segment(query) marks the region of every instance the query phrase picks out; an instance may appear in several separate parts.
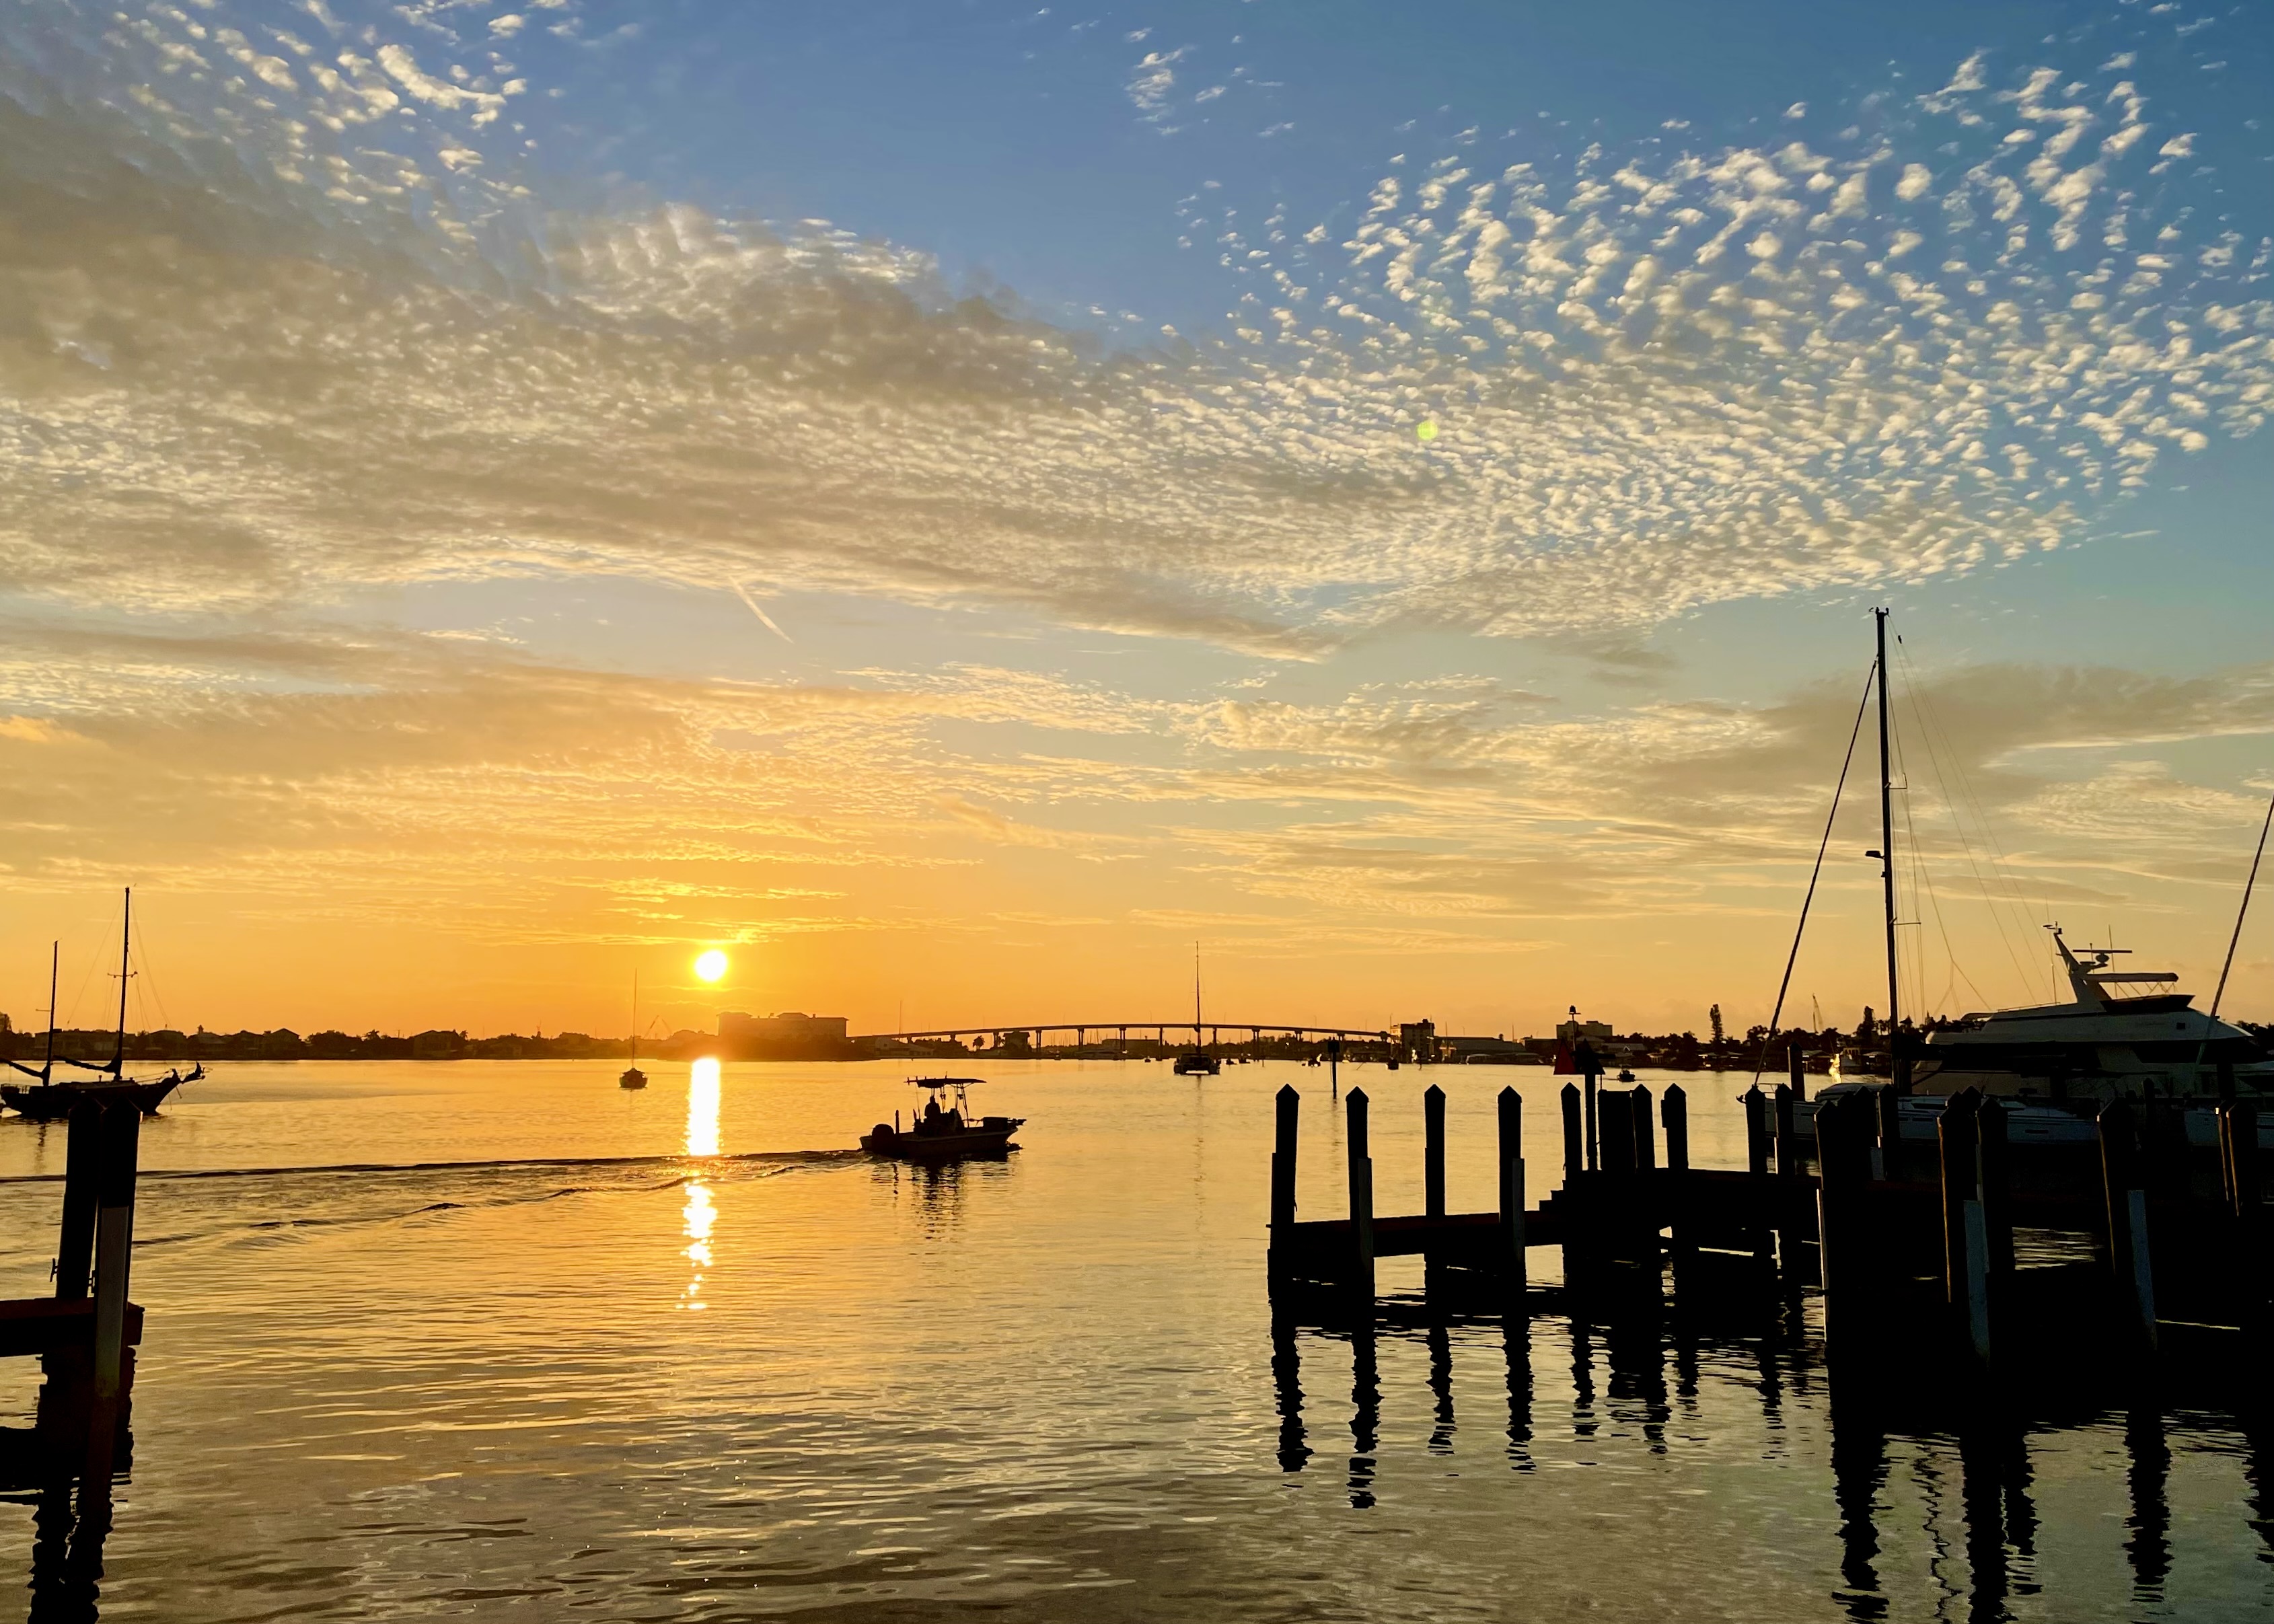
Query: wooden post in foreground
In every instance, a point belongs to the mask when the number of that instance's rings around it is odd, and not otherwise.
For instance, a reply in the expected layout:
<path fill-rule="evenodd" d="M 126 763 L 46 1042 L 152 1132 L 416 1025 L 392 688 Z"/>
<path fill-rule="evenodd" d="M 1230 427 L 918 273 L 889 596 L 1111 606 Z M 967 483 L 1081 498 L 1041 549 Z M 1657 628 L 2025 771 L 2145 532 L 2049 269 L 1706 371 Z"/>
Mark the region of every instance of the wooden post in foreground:
<path fill-rule="evenodd" d="M 1868 1101 L 1851 1095 L 1821 1099 L 1813 1120 L 1817 1148 L 1819 1264 L 1828 1344 L 1835 1360 L 1867 1357 L 1876 1339 L 1875 1297 L 1884 1288 L 1875 1241 L 1864 1205 L 1869 1199 L 1870 1150 L 1875 1124 Z"/>
<path fill-rule="evenodd" d="M 1679 1084 L 1668 1084 L 1661 1098 L 1660 1111 L 1666 1145 L 1666 1214 L 1671 1232 L 1671 1244 L 1677 1292 L 1695 1256 L 1696 1247 L 1689 1208 L 1689 1149 L 1687 1127 L 1686 1094 Z"/>
<path fill-rule="evenodd" d="M 1503 1086 L 1497 1097 L 1497 1110 L 1500 1216 L 1503 1251 L 1502 1264 L 1510 1282 L 1510 1300 L 1520 1304 L 1527 1284 L 1526 1254 L 1525 1165 L 1522 1152 L 1520 1096 L 1513 1086 Z"/>
<path fill-rule="evenodd" d="M 69 1112 L 65 1180 L 56 1267 L 55 1296 L 60 1300 L 84 1300 L 89 1293 L 102 1157 L 103 1108 L 97 1102 L 82 1095 Z"/>
<path fill-rule="evenodd" d="M 1275 1147 L 1272 1154 L 1268 1273 L 1275 1285 L 1290 1260 L 1281 1249 L 1290 1241 L 1296 1209 L 1296 1180 L 1299 1138 L 1299 1094 L 1291 1085 L 1285 1085 L 1275 1095 L 1276 1113 Z"/>
<path fill-rule="evenodd" d="M 1353 1244 L 1352 1288 L 1370 1306 L 1374 1295 L 1374 1262 L 1373 1222 L 1373 1171 L 1368 1146 L 1368 1101 L 1363 1088 L 1355 1088 L 1346 1100 L 1349 1204 Z"/>
<path fill-rule="evenodd" d="M 1433 1217 L 1442 1217 L 1446 1212 L 1445 1179 L 1445 1095 L 1442 1088 L 1433 1083 L 1423 1093 L 1425 1139 L 1425 1214 Z"/>
<path fill-rule="evenodd" d="M 2109 1241 L 2109 1262 L 2119 1297 L 2143 1349 L 2152 1353 L 2158 1343 L 2144 1172 L 2131 1106 L 2119 1099 L 2102 1107 L 2097 1122 L 2102 1159 Z"/>
<path fill-rule="evenodd" d="M 1579 1090 L 1575 1085 L 1566 1083 L 1560 1091 L 1564 1153 L 1564 1181 L 1567 1186 L 1575 1182 L 1585 1166 Z"/>
<path fill-rule="evenodd" d="M 1765 1221 L 1764 1209 L 1767 1207 L 1771 1194 L 1767 1178 L 1770 1145 L 1766 1097 L 1756 1083 L 1741 1097 L 1746 1116 L 1747 1166 L 1753 1214 L 1752 1249 L 1757 1263 L 1773 1267 L 1773 1250 L 1770 1228 Z"/>
<path fill-rule="evenodd" d="M 94 1300 L 92 1410 L 88 1441 L 87 1477 L 107 1479 L 110 1474 L 126 1375 L 125 1324 L 129 1297 L 140 1110 L 130 1098 L 108 1103 L 102 1113 L 102 1165 L 95 1222 Z"/>

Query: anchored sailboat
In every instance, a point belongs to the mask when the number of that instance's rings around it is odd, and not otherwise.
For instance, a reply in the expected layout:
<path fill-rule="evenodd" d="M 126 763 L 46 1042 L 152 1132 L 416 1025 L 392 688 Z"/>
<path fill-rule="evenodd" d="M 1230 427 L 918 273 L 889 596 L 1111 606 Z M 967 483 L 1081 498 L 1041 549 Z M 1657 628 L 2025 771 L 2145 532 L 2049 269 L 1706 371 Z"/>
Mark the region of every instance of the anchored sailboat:
<path fill-rule="evenodd" d="M 1215 1076 L 1221 1072 L 1221 1061 L 1207 1050 L 1202 1035 L 1202 1017 L 1200 945 L 1196 941 L 1194 950 L 1194 984 L 1195 1014 L 1193 1048 L 1178 1057 L 1173 1067 L 1174 1074 L 1180 1076 Z"/>
<path fill-rule="evenodd" d="M 632 1022 L 628 1058 L 632 1062 L 620 1076 L 620 1087 L 629 1090 L 643 1089 L 647 1086 L 648 1077 L 636 1064 L 638 974 L 635 969 L 632 985 Z"/>
<path fill-rule="evenodd" d="M 0 1061 L 12 1070 L 38 1079 L 35 1086 L 0 1083 L 0 1103 L 31 1120 L 49 1121 L 64 1118 L 75 1105 L 87 1100 L 104 1104 L 118 1099 L 134 1103 L 144 1115 L 154 1115 L 160 1104 L 178 1086 L 204 1076 L 201 1063 L 186 1076 L 173 1069 L 164 1078 L 144 1082 L 124 1076 L 124 1057 L 128 983 L 131 978 L 131 887 L 124 893 L 118 1014 L 114 1056 L 105 1064 L 56 1055 L 56 988 L 60 944 L 52 944 L 49 1031 L 45 1058 L 38 1069 L 13 1060 Z M 55 1081 L 54 1069 L 57 1063 L 98 1074 L 95 1079 Z"/>

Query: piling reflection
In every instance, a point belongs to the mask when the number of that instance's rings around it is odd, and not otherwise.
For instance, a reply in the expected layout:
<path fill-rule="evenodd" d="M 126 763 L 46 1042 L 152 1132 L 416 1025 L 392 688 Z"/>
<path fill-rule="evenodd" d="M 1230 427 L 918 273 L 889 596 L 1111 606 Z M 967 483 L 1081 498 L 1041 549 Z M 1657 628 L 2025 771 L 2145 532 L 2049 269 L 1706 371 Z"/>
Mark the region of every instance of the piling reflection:
<path fill-rule="evenodd" d="M 1433 1429 L 1427 1447 L 1433 1455 L 1447 1455 L 1452 1452 L 1455 1422 L 1452 1381 L 1452 1356 L 1449 1327 L 1440 1320 L 1429 1326 L 1426 1337 L 1429 1359 L 1428 1383 L 1433 1398 Z"/>
<path fill-rule="evenodd" d="M 1300 1383 L 1299 1352 L 1297 1330 L 1291 1320 L 1275 1319 L 1272 1328 L 1273 1349 L 1271 1363 L 1274 1379 L 1276 1410 L 1280 1420 L 1277 1460 L 1283 1472 L 1301 1472 L 1313 1453 L 1306 1444 L 1303 1413 L 1304 1397 Z"/>
<path fill-rule="evenodd" d="M 2144 1606 L 2160 1603 L 2170 1570 L 2170 1522 L 2167 1487 L 2172 1460 L 2160 1410 L 2137 1405 L 2127 1417 L 2124 1440 L 2127 1465 L 2127 1477 L 2130 1504 L 2124 1548 L 2132 1573 L 2135 1604 Z"/>
<path fill-rule="evenodd" d="M 1863 1621 L 1887 1617 L 1887 1599 L 1882 1592 L 1877 1565 L 1880 1545 L 1877 1518 L 1887 1472 L 1886 1433 L 1880 1422 L 1854 1401 L 1843 1405 L 1835 1395 L 1832 1416 L 1831 1456 L 1839 1521 L 1841 1590 L 1834 1597 L 1849 1618 Z"/>
<path fill-rule="evenodd" d="M 1352 1433 L 1354 1442 L 1348 1478 L 1350 1502 L 1354 1508 L 1368 1508 L 1374 1505 L 1373 1485 L 1377 1469 L 1381 1397 L 1375 1335 L 1371 1323 L 1356 1327 L 1351 1334 L 1353 1358 Z"/>
<path fill-rule="evenodd" d="M 1502 1339 L 1509 1404 L 1508 1455 L 1512 1470 L 1527 1472 L 1534 1469 L 1531 1451 L 1533 1387 L 1528 1318 L 1511 1317 L 1503 1324 Z"/>
<path fill-rule="evenodd" d="M 71 1485 L 59 1482 L 42 1490 L 34 1514 L 34 1534 L 31 1559 L 29 1624 L 87 1624 L 98 1617 L 104 1544 L 111 1525 L 112 1511 L 108 1483 L 98 1480 L 75 1498 Z"/>

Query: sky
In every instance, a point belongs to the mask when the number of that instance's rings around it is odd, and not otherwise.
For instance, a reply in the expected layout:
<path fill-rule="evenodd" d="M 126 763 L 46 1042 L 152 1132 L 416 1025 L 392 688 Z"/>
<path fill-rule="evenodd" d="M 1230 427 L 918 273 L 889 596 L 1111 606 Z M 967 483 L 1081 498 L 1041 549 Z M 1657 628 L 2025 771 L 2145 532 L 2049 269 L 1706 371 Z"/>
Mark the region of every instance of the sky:
<path fill-rule="evenodd" d="M 2274 402 L 2274 14 L 2198 4 L 1356 4 L 786 5 L 44 0 L 0 19 L 0 1011 L 37 1026 L 58 940 L 65 1023 L 106 1023 L 121 888 L 135 887 L 134 1026 L 624 1031 L 636 972 L 644 1026 L 708 1027 L 719 1009 L 843 1013 L 856 1030 L 1175 1019 L 1201 944 L 1212 1017 L 1538 1033 L 1574 1005 L 1626 1031 L 1767 1022 L 1871 662 L 1871 608 L 1891 608 L 1904 1008 L 1950 1014 L 2049 996 L 2050 923 L 2212 991 L 2274 780 L 2267 413 Z M 1848 1024 L 1880 1004 L 1875 741 L 1864 727 L 1782 1020 Z M 2274 1019 L 2274 902 L 2245 921 L 2225 1010 Z M 715 990 L 689 967 L 714 944 L 734 963 Z"/>

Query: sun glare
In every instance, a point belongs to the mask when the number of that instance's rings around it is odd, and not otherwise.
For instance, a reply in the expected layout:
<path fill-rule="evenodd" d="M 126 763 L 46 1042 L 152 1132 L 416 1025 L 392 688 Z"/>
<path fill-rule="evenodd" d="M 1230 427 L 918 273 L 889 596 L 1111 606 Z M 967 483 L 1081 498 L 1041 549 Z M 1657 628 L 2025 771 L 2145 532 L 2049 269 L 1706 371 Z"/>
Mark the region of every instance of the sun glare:
<path fill-rule="evenodd" d="M 712 949 L 702 952 L 694 962 L 694 972 L 704 982 L 718 982 L 729 968 L 729 959 L 722 950 Z"/>

